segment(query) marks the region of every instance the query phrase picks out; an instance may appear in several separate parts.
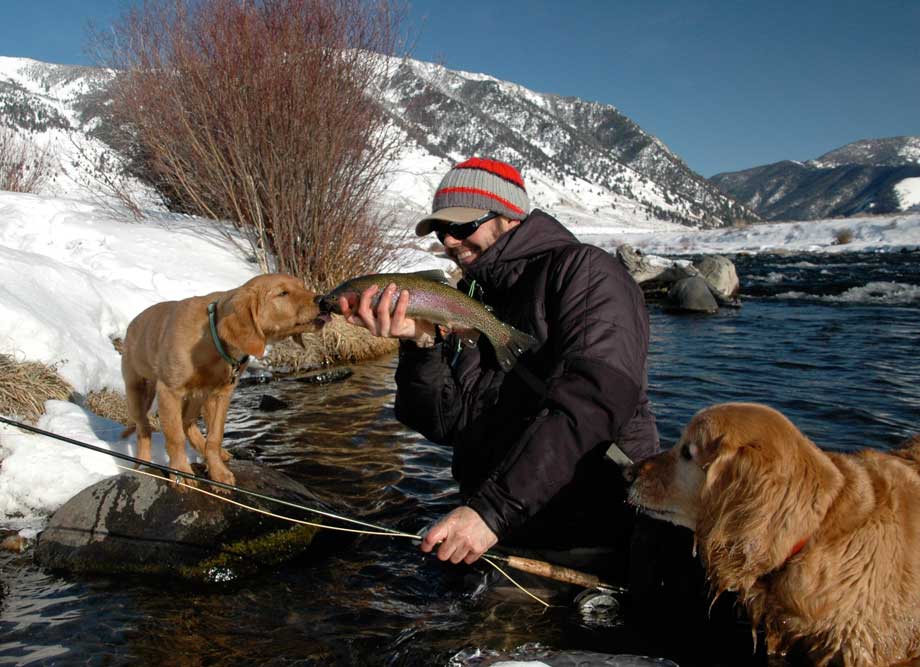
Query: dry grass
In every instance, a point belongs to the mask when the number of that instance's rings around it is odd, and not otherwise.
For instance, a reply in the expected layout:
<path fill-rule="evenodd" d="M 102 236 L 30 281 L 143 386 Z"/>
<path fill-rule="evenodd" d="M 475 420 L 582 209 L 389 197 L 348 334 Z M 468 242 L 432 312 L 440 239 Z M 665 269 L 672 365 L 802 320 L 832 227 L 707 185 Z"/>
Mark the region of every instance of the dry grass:
<path fill-rule="evenodd" d="M 372 336 L 364 329 L 347 323 L 340 317 L 333 315 L 333 320 L 317 333 L 304 336 L 306 349 L 301 348 L 292 341 L 286 340 L 274 345 L 268 356 L 269 363 L 275 368 L 288 368 L 292 370 L 309 370 L 342 363 L 354 363 L 374 359 L 393 352 L 398 348 L 398 342 L 394 339 L 385 339 Z"/>
<path fill-rule="evenodd" d="M 852 230 L 848 228 L 840 228 L 834 232 L 834 245 L 842 245 L 849 244 L 854 239 L 854 234 Z"/>
<path fill-rule="evenodd" d="M 0 355 L 0 413 L 25 420 L 32 424 L 42 415 L 45 401 L 53 399 L 68 400 L 73 392 L 72 387 L 58 375 L 56 367 L 33 361 L 20 362 L 7 355 Z"/>

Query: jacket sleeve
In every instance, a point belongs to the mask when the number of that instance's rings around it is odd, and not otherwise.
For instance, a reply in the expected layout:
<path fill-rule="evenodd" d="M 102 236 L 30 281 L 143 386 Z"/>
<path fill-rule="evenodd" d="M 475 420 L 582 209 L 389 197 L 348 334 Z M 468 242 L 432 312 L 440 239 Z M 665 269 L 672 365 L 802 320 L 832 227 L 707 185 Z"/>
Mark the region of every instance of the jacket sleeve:
<path fill-rule="evenodd" d="M 595 247 L 581 245 L 556 260 L 547 285 L 547 314 L 553 341 L 554 368 L 542 406 L 537 415 L 494 472 L 467 501 L 499 537 L 522 524 L 571 481 L 580 458 L 599 445 L 616 440 L 621 427 L 633 417 L 641 398 L 648 344 L 648 321 L 643 296 L 631 276 L 611 255 Z"/>
<path fill-rule="evenodd" d="M 442 343 L 430 348 L 420 348 L 410 341 L 400 341 L 399 360 L 395 376 L 397 391 L 395 399 L 395 416 L 401 422 L 418 431 L 428 439 L 439 444 L 447 444 L 459 416 L 451 397 L 457 390 L 453 375 L 446 359 Z"/>

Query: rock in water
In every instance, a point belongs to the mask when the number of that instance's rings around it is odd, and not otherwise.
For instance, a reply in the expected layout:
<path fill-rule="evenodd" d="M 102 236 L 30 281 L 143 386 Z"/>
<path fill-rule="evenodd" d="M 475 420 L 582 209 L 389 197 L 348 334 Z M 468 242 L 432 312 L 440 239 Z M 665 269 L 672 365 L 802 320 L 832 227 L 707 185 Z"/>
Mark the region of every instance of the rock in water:
<path fill-rule="evenodd" d="M 685 278 L 675 283 L 670 289 L 667 297 L 668 309 L 672 311 L 683 312 L 708 313 L 714 313 L 718 311 L 718 304 L 705 280 L 698 276 Z"/>
<path fill-rule="evenodd" d="M 718 255 L 704 257 L 693 264 L 699 272 L 700 276 L 704 279 L 720 305 L 725 305 L 737 307 L 741 305 L 738 297 L 740 290 L 740 282 L 734 265 L 728 258 Z"/>
<path fill-rule="evenodd" d="M 47 528 L 39 536 L 35 551 L 36 561 L 43 566 L 77 573 L 177 575 L 190 580 L 210 582 L 233 580 L 297 556 L 309 547 L 318 529 L 266 516 L 190 489 L 181 490 L 163 478 L 126 472 L 103 480 L 77 494 L 54 513 Z M 239 487 L 309 507 L 320 508 L 320 503 L 304 486 L 275 470 L 252 462 L 235 460 L 228 463 L 235 476 Z M 229 498 L 271 512 L 317 523 L 320 517 L 286 506 L 234 492 Z"/>

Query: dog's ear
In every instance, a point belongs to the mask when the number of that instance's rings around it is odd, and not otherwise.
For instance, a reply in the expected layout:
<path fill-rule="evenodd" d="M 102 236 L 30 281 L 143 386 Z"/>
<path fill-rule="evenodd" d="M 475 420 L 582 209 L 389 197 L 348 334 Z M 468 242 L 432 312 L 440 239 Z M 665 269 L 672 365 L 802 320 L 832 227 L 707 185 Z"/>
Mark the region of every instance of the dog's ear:
<path fill-rule="evenodd" d="M 240 350 L 249 355 L 259 357 L 265 352 L 266 338 L 258 322 L 258 316 L 261 300 L 257 290 L 244 287 L 233 291 L 218 303 L 218 336 L 226 343 Z"/>
<path fill-rule="evenodd" d="M 765 427 L 753 419 L 719 434 L 718 452 L 706 467 L 706 478 L 701 495 L 701 511 L 697 531 L 701 552 L 718 594 L 725 590 L 749 591 L 758 578 L 782 566 L 795 551 L 816 532 L 842 485 L 842 475 L 829 458 L 782 416 L 776 413 L 785 423 L 778 429 L 775 424 Z"/>

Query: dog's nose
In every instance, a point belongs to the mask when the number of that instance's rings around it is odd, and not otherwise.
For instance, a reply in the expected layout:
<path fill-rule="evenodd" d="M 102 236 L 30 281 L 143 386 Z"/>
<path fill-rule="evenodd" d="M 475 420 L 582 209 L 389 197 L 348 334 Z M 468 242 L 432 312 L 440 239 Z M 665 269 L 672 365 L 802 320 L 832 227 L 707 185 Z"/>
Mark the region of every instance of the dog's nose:
<path fill-rule="evenodd" d="M 635 465 L 629 465 L 627 466 L 621 466 L 620 471 L 623 478 L 627 484 L 631 484 L 635 481 L 637 474 Z"/>

